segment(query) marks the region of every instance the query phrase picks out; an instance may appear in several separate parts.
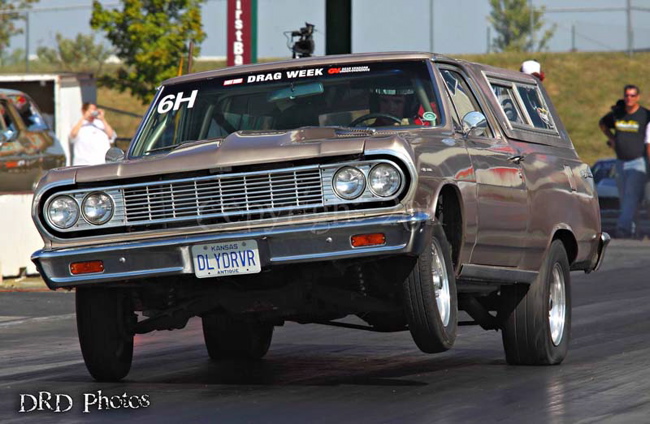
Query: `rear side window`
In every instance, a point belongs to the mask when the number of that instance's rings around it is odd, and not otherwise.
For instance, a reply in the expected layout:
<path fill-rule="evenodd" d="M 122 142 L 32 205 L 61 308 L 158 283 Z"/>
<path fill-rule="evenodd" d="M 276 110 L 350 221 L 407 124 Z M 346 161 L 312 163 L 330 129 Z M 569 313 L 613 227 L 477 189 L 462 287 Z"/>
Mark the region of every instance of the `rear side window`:
<path fill-rule="evenodd" d="M 554 129 L 555 127 L 552 117 L 545 102 L 538 89 L 534 86 L 521 85 L 517 84 L 517 89 L 520 97 L 534 127 L 542 129 Z"/>
<path fill-rule="evenodd" d="M 492 88 L 499 104 L 510 122 L 522 124 L 524 123 L 518 104 L 517 100 L 514 94 L 514 90 L 510 87 L 493 84 Z"/>
<path fill-rule="evenodd" d="M 527 129 L 533 129 L 548 130 L 556 132 L 555 124 L 547 105 L 540 91 L 538 86 L 516 82 L 499 80 L 490 80 L 490 85 L 497 101 L 506 116 L 513 127 Z"/>

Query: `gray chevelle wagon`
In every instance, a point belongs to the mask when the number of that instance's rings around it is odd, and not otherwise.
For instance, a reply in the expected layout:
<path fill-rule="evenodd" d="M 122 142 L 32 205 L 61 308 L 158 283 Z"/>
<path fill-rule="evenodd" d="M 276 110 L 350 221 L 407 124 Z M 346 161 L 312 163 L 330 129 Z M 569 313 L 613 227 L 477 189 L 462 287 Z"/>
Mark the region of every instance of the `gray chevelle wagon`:
<path fill-rule="evenodd" d="M 46 245 L 31 257 L 51 289 L 76 289 L 77 324 L 82 353 L 89 372 L 98 381 L 120 380 L 130 371 L 135 334 L 183 328 L 191 317 L 200 316 L 209 358 L 259 358 L 267 354 L 275 327 L 287 321 L 324 324 L 385 332 L 409 330 L 418 349 L 429 354 L 451 349 L 457 336 L 459 311 L 465 311 L 472 324 L 500 331 L 508 364 L 558 364 L 567 356 L 571 326 L 570 271 L 591 272 L 599 267 L 610 236 L 601 231 L 598 201 L 590 168 L 581 161 L 542 84 L 528 75 L 427 53 L 388 53 L 321 57 L 237 67 L 182 76 L 162 83 L 127 152 L 110 150 L 105 165 L 51 170 L 40 182 L 33 201 L 33 219 Z"/>

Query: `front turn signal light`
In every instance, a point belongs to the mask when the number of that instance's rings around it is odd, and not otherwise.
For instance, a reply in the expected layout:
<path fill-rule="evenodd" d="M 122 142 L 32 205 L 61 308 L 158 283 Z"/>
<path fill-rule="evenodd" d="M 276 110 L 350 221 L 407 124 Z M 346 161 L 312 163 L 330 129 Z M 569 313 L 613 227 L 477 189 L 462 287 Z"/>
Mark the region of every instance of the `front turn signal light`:
<path fill-rule="evenodd" d="M 99 260 L 91 261 L 72 263 L 70 265 L 70 272 L 74 275 L 95 273 L 99 273 L 104 271 L 103 261 Z"/>
<path fill-rule="evenodd" d="M 351 245 L 354 247 L 362 247 L 384 245 L 386 242 L 386 238 L 384 233 L 373 233 L 367 234 L 355 235 L 351 237 Z"/>

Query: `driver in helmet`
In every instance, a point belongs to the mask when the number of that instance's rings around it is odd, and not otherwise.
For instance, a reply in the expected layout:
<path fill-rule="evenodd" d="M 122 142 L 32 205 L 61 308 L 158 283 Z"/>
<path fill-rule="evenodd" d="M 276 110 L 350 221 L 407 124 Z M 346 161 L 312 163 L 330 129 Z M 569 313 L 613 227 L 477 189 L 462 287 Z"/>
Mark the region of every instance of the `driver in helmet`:
<path fill-rule="evenodd" d="M 371 97 L 370 111 L 378 115 L 370 126 L 374 127 L 383 126 L 406 125 L 415 125 L 432 126 L 431 115 L 426 115 L 428 119 L 423 119 L 425 112 L 424 108 L 416 101 L 416 97 L 412 88 L 383 88 L 372 90 Z M 437 106 L 433 102 L 431 105 L 433 112 L 437 117 Z"/>
<path fill-rule="evenodd" d="M 412 89 L 404 88 L 399 89 L 393 88 L 378 88 L 371 91 L 370 104 L 370 111 L 378 116 L 370 126 L 376 127 L 381 126 L 409 125 L 409 111 L 412 107 L 414 100 L 414 93 Z"/>

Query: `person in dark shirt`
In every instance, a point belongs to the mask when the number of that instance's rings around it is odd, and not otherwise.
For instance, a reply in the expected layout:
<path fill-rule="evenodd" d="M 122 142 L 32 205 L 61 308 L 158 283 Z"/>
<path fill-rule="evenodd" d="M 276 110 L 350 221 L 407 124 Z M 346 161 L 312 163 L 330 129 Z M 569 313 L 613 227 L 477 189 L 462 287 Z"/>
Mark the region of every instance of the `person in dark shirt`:
<path fill-rule="evenodd" d="M 599 126 L 608 139 L 607 144 L 614 149 L 616 156 L 617 185 L 619 190 L 620 210 L 616 233 L 617 237 L 625 238 L 634 236 L 634 220 L 638 206 L 643 197 L 647 174 L 645 157 L 650 154 L 650 112 L 639 104 L 640 90 L 636 85 L 625 85 L 623 103 L 601 118 Z"/>

